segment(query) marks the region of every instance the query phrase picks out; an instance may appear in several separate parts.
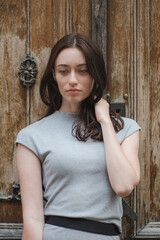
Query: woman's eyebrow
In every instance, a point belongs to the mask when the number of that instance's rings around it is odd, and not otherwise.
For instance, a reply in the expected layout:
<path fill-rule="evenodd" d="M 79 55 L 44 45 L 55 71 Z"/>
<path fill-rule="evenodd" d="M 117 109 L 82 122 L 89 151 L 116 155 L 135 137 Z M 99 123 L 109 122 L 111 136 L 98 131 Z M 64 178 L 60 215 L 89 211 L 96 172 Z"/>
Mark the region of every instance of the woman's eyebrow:
<path fill-rule="evenodd" d="M 59 64 L 55 67 L 71 67 L 69 65 L 65 64 Z M 80 64 L 76 65 L 79 67 L 83 66 L 87 66 L 87 64 L 85 63 Z"/>
<path fill-rule="evenodd" d="M 65 67 L 69 67 L 69 65 L 64 64 L 60 64 L 55 67 L 63 67 L 61 66 Z"/>

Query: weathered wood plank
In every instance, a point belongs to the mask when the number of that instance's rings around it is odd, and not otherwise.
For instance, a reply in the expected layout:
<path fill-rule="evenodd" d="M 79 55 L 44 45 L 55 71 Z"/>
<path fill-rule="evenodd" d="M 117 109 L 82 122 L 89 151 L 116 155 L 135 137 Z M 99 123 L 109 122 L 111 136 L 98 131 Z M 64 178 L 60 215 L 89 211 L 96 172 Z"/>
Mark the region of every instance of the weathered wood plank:
<path fill-rule="evenodd" d="M 107 69 L 108 89 L 110 93 L 110 101 L 119 102 L 124 102 L 124 97 L 123 99 L 124 94 L 129 94 L 129 89 L 128 84 L 130 80 L 130 1 L 115 0 L 113 1 L 108 1 L 107 6 Z M 126 109 L 127 113 L 128 115 L 128 109 Z M 127 105 L 127 100 L 126 103 Z"/>
<path fill-rule="evenodd" d="M 131 10 L 130 15 L 131 13 L 130 31 L 130 43 L 131 47 L 130 56 L 130 65 L 131 63 L 130 70 L 130 80 L 128 84 L 129 86 L 129 107 L 130 117 L 137 120 L 137 97 L 138 99 L 137 90 L 137 43 L 136 45 L 137 39 L 137 25 L 136 27 L 137 21 L 137 2 L 133 0 L 131 0 Z"/>
<path fill-rule="evenodd" d="M 157 229 L 152 226 L 152 222 L 159 222 L 160 218 L 160 214 L 159 209 L 160 209 L 159 198 L 160 198 L 159 183 L 160 179 L 159 174 L 159 150 L 160 146 L 159 129 L 160 114 L 159 109 L 160 99 L 159 88 L 160 84 L 159 77 L 159 62 L 160 50 L 159 52 L 160 38 L 160 16 L 159 12 L 160 6 L 160 1 L 146 1 L 138 2 L 137 9 L 137 65 L 138 97 L 138 118 L 140 123 L 143 127 L 140 139 L 141 147 L 140 155 L 141 163 L 141 183 L 138 189 L 137 209 L 139 217 L 138 220 L 137 229 L 141 237 L 145 239 L 146 236 L 160 237 Z"/>
<path fill-rule="evenodd" d="M 131 46 L 130 63 L 131 61 L 130 72 L 129 91 L 129 103 L 128 101 L 129 106 L 127 107 L 129 107 L 130 117 L 134 119 L 139 122 L 138 116 L 137 113 L 138 112 L 137 105 L 137 100 L 139 96 L 138 94 L 137 87 L 138 89 L 137 82 L 137 1 L 131 0 L 131 12 L 130 10 L 131 18 L 130 30 L 131 40 Z M 137 187 L 136 187 L 133 192 L 131 199 L 131 205 L 133 210 L 137 213 Z M 136 236 L 137 233 L 136 230 L 137 221 L 139 216 L 137 216 L 137 220 L 131 225 L 132 231 L 132 236 Z M 141 152 L 141 148 L 140 147 L 139 152 Z M 130 235 L 127 236 L 130 237 Z"/>
<path fill-rule="evenodd" d="M 0 223 L 17 223 L 22 222 L 22 211 L 20 202 L 15 200 L 7 201 L 5 201 L 1 200 L 0 203 Z"/>
<path fill-rule="evenodd" d="M 41 50 L 44 48 L 50 48 L 52 44 L 53 39 L 52 26 L 52 0 L 45 1 L 41 0 L 32 0 L 30 3 L 30 9 L 31 33 L 31 40 L 30 38 L 31 44 L 30 43 L 31 49 L 31 51 L 37 54 L 41 54 Z"/>
<path fill-rule="evenodd" d="M 56 42 L 56 41 L 66 34 L 66 2 L 65 0 L 61 0 L 57 1 L 54 0 L 53 3 L 53 7 L 52 5 L 53 11 L 52 9 L 53 13 L 53 40 L 55 44 Z"/>
<path fill-rule="evenodd" d="M 91 36 L 91 0 L 80 0 L 82 1 L 76 0 L 72 0 L 72 8 L 73 20 L 72 18 L 73 25 L 72 30 L 73 28 L 73 33 L 80 33 L 89 36 Z"/>
<path fill-rule="evenodd" d="M 14 157 L 14 149 L 15 151 L 14 142 L 18 131 L 26 125 L 26 116 L 25 107 L 26 101 L 25 90 L 20 83 L 18 73 L 18 71 L 22 57 L 25 53 L 26 47 L 26 34 L 27 30 L 26 19 L 26 7 L 25 0 L 15 1 L 17 0 L 10 0 L 1 2 L 0 7 L 0 50 L 1 54 L 0 63 L 0 71 L 1 75 L 0 88 L 0 121 L 1 125 L 0 144 L 0 195 L 6 195 L 10 194 L 12 190 L 11 188 L 13 183 L 17 180 L 17 176 Z M 6 208 L 5 202 L 1 207 L 1 218 L 5 218 L 7 222 L 13 219 L 10 215 L 10 211 L 15 215 L 15 209 Z M 18 214 L 15 218 L 15 221 L 22 221 Z"/>
<path fill-rule="evenodd" d="M 0 67 L 1 77 L 0 86 L 1 106 L 0 111 L 1 121 L 3 128 L 1 128 L 1 153 L 0 157 L 1 161 L 1 175 L 0 173 L 1 182 L 7 185 L 11 181 L 10 176 L 14 177 L 12 171 L 13 149 L 13 144 L 15 136 L 18 130 L 25 125 L 25 92 L 19 81 L 18 70 L 20 63 L 22 57 L 25 52 L 26 29 L 25 20 L 25 0 L 17 2 L 18 1 L 4 1 L 2 5 L 0 5 L 0 16 L 1 14 L 0 23 L 1 28 L 0 35 L 1 39 L 0 44 L 0 50 L 1 54 L 0 63 Z M 5 191 L 5 187 L 1 189 Z M 6 172 L 4 168 L 4 167 L 6 167 Z M 7 17 L 10 16 L 10 18 Z"/>
<path fill-rule="evenodd" d="M 64 1 L 66 0 L 62 0 L 58 1 L 53 1 L 53 19 L 54 33 L 57 40 L 66 34 L 75 33 L 81 33 L 87 35 L 91 35 L 91 0 L 80 0 L 82 1 L 74 0 L 70 0 Z"/>
<path fill-rule="evenodd" d="M 150 192 L 151 194 L 150 217 L 150 221 L 160 221 L 160 112 L 159 108 L 160 104 L 160 0 L 151 0 L 150 3 L 151 25 L 150 26 L 150 83 L 151 90 L 150 95 L 150 109 L 151 115 L 150 132 L 151 136 L 150 140 L 151 148 L 150 147 L 151 155 L 151 188 Z M 160 231 L 159 234 L 160 237 Z"/>
<path fill-rule="evenodd" d="M 136 20 L 135 17 L 136 15 L 135 10 L 136 12 L 135 2 L 131 1 L 107 1 L 107 73 L 108 87 L 108 91 L 110 95 L 109 101 L 120 102 L 126 102 L 126 116 L 133 118 L 135 118 L 134 111 L 136 107 L 135 103 L 136 99 L 136 91 L 135 93 L 136 83 L 135 69 L 136 63 L 136 44 L 135 40 L 136 33 L 135 24 Z M 121 240 L 125 239 L 129 239 L 133 236 L 134 232 L 134 223 L 127 216 L 123 216 L 123 232 L 121 235 Z M 135 210 L 134 206 L 133 193 L 130 197 L 126 198 L 127 203 Z"/>
<path fill-rule="evenodd" d="M 104 58 L 107 66 L 107 1 L 96 0 L 92 0 L 92 38 L 99 46 L 103 53 Z"/>
<path fill-rule="evenodd" d="M 138 90 L 137 97 L 138 95 L 137 104 L 137 112 L 138 120 L 141 126 L 142 126 L 142 130 L 140 136 L 140 148 L 139 155 L 141 166 L 141 181 L 138 187 L 137 198 L 137 211 L 138 215 L 137 228 L 137 232 L 141 229 L 147 224 L 149 220 L 150 206 L 150 147 L 149 149 L 150 143 L 150 93 L 150 34 L 150 16 L 149 1 L 138 1 L 137 4 L 137 92 Z"/>
<path fill-rule="evenodd" d="M 45 113 L 45 107 L 40 98 L 39 90 L 40 80 L 43 73 L 45 69 L 49 56 L 51 48 L 53 44 L 53 33 L 52 4 L 52 0 L 45 1 L 41 0 L 33 0 L 31 1 L 30 2 L 30 20 L 31 24 L 30 37 L 30 41 L 31 53 L 34 57 L 37 62 L 38 70 L 38 72 L 35 85 L 33 86 L 31 90 L 30 109 L 30 114 L 31 122 L 33 122 L 37 120 L 42 117 Z M 58 2 L 60 1 L 55 1 Z M 58 20 L 58 15 L 57 18 Z"/>

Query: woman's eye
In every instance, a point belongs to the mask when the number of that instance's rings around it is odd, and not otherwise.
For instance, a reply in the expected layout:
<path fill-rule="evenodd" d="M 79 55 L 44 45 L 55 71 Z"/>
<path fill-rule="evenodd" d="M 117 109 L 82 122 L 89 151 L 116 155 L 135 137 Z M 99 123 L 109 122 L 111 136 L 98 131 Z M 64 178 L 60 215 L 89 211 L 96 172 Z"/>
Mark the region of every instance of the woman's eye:
<path fill-rule="evenodd" d="M 86 69 L 81 69 L 80 72 L 83 73 L 87 73 L 89 71 Z"/>
<path fill-rule="evenodd" d="M 62 74 L 67 74 L 68 71 L 66 70 L 60 70 L 59 72 Z"/>

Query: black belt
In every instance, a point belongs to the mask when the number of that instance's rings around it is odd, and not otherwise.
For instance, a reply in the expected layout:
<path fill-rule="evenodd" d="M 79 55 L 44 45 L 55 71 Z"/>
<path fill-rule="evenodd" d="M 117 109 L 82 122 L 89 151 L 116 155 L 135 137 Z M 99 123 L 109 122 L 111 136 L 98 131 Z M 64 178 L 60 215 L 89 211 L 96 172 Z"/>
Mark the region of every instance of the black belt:
<path fill-rule="evenodd" d="M 112 236 L 119 235 L 120 233 L 116 225 L 108 223 L 94 221 L 80 218 L 75 218 L 56 216 L 46 216 L 45 221 L 45 223 L 54 225 L 67 228 L 83 231 L 93 233 Z"/>

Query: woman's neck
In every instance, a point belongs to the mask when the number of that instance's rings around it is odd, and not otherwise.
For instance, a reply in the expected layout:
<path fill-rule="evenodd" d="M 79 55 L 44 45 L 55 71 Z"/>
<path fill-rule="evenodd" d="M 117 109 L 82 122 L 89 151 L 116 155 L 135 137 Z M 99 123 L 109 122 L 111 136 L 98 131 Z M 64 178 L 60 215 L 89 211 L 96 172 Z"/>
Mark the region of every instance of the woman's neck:
<path fill-rule="evenodd" d="M 72 104 L 68 105 L 67 103 L 67 105 L 62 103 L 62 104 L 59 110 L 60 112 L 73 113 L 78 113 L 80 108 L 79 104 Z"/>

